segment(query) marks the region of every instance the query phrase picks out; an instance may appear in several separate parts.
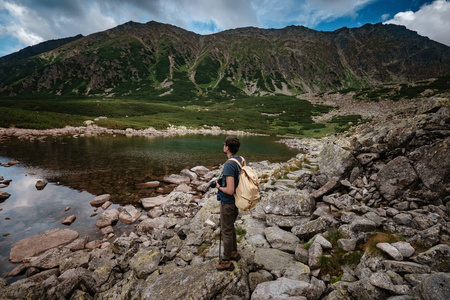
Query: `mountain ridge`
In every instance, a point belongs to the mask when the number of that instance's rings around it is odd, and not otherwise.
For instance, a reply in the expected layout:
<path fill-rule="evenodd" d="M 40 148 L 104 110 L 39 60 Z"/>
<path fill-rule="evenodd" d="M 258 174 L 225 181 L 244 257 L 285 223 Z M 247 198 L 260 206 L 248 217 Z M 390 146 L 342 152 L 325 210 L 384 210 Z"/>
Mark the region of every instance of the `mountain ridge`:
<path fill-rule="evenodd" d="M 110 96 L 156 97 L 167 100 L 204 97 L 227 98 L 249 95 L 286 94 L 293 95 L 308 92 L 334 91 L 349 88 L 362 88 L 389 83 L 411 83 L 445 75 L 450 72 L 450 48 L 419 35 L 403 26 L 378 24 L 367 24 L 358 28 L 342 28 L 332 32 L 318 31 L 302 26 L 290 26 L 279 29 L 264 29 L 253 27 L 238 28 L 207 35 L 201 35 L 175 26 L 152 21 L 144 24 L 130 21 L 110 29 L 92 34 L 4 67 L 0 71 L 0 96 L 29 95 Z"/>

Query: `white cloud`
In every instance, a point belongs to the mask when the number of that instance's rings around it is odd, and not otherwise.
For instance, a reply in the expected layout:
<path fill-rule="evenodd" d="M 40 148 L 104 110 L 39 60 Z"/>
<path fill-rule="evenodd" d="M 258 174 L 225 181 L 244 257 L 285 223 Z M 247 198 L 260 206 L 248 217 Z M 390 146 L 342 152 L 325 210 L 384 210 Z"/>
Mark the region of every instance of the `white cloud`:
<path fill-rule="evenodd" d="M 4 21 L 2 32 L 4 34 L 9 35 L 17 39 L 21 43 L 27 45 L 32 45 L 44 41 L 44 39 L 37 33 L 34 31 L 40 26 L 35 26 L 38 24 L 33 24 L 35 18 L 37 17 L 33 15 L 31 11 L 24 7 L 14 3 L 2 1 L 0 7 L 1 9 L 6 11 L 8 15 L 8 19 Z M 34 30 L 29 30 L 30 26 L 32 29 L 34 26 Z M 41 21 L 39 17 L 37 21 Z"/>
<path fill-rule="evenodd" d="M 390 14 L 383 14 L 380 19 L 383 21 L 389 20 L 388 19 L 392 16 Z"/>
<path fill-rule="evenodd" d="M 450 46 L 450 1 L 442 0 L 437 0 L 432 3 L 421 7 L 417 12 L 408 11 L 404 12 L 400 12 L 395 15 L 393 19 L 386 21 L 385 24 L 405 25 L 408 29 L 416 31 L 421 35 L 426 36 L 433 40 L 437 41 L 446 45 Z"/>

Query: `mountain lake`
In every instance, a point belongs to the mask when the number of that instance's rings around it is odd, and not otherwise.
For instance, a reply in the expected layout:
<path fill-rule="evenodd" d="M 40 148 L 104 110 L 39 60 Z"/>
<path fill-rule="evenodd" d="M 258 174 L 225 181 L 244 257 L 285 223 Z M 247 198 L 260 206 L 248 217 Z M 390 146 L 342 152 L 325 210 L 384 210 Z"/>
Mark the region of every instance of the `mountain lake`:
<path fill-rule="evenodd" d="M 9 185 L 1 190 L 12 195 L 0 203 L 0 276 L 4 276 L 17 265 L 9 263 L 9 254 L 11 246 L 20 240 L 47 230 L 58 228 L 69 228 L 78 232 L 80 237 L 89 236 L 89 240 L 102 239 L 102 234 L 95 226 L 101 207 L 97 212 L 89 203 L 95 196 L 106 193 L 111 194 L 112 209 L 125 204 L 137 204 L 140 198 L 157 196 L 155 189 L 140 190 L 134 185 L 149 181 L 160 180 L 164 189 L 163 177 L 172 174 L 178 174 L 182 170 L 201 165 L 210 169 L 215 168 L 224 163 L 226 158 L 222 151 L 225 135 L 189 135 L 166 138 L 162 137 L 128 137 L 127 136 L 110 136 L 75 138 L 71 137 L 49 137 L 44 141 L 23 141 L 13 138 L 0 144 L 0 162 L 5 164 L 9 161 L 18 160 L 20 164 L 9 167 L 0 167 L 0 176 L 13 181 Z M 249 162 L 256 161 L 284 162 L 295 156 L 299 151 L 290 149 L 284 144 L 276 142 L 281 138 L 263 136 L 239 136 L 241 147 L 239 153 Z M 132 225 L 124 225 L 119 221 L 114 228 L 116 236 L 133 230 Z M 76 221 L 70 226 L 61 224 L 62 220 L 69 215 L 76 215 Z M 43 190 L 37 190 L 35 184 L 39 179 L 43 179 L 49 183 Z M 21 278 L 15 276 L 14 281 Z"/>

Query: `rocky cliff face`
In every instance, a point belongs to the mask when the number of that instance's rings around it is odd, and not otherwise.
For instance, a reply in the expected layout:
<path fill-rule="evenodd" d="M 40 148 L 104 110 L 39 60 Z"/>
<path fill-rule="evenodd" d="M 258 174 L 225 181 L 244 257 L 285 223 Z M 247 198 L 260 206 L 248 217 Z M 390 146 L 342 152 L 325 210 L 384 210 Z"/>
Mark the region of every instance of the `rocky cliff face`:
<path fill-rule="evenodd" d="M 269 93 L 293 94 L 304 92 L 369 87 L 375 84 L 395 82 L 409 82 L 438 77 L 446 74 L 450 68 L 450 48 L 420 36 L 402 26 L 375 24 L 352 29 L 345 28 L 332 32 L 320 32 L 297 26 L 291 26 L 281 29 L 242 28 L 204 36 L 189 32 L 177 27 L 153 22 L 143 24 L 130 22 L 112 29 L 94 34 L 3 68 L 0 72 L 0 95 L 36 94 L 51 95 L 87 95 L 153 97 L 160 96 L 164 99 L 194 98 L 203 95 L 213 95 L 217 97 L 232 97 L 238 95 L 263 95 Z"/>
<path fill-rule="evenodd" d="M 85 237 L 66 245 L 26 259 L 14 252 L 14 257 L 22 257 L 23 263 L 11 275 L 26 271 L 29 277 L 7 286 L 5 279 L 0 279 L 0 298 L 5 299 L 181 299 L 363 299 L 448 299 L 450 295 L 450 172 L 449 148 L 450 116 L 449 94 L 438 97 L 417 99 L 411 109 L 394 112 L 353 128 L 348 132 L 319 140 L 287 140 L 287 144 L 303 152 L 285 163 L 271 164 L 267 161 L 250 164 L 261 177 L 261 201 L 249 212 L 240 212 L 237 222 L 239 237 L 238 250 L 243 258 L 233 264 L 235 270 L 219 272 L 215 270 L 219 250 L 219 206 L 214 190 L 207 190 L 208 182 L 221 171 L 197 167 L 164 179 L 181 185 L 167 196 L 142 199 L 142 212 L 147 211 L 147 216 L 139 217 L 142 213 L 133 207 L 105 210 L 100 214 L 97 226 L 105 231 L 105 240 L 86 243 Z M 140 220 L 131 234 L 116 238 L 112 226 L 118 220 Z M 187 185 L 206 193 L 199 199 L 195 198 Z"/>

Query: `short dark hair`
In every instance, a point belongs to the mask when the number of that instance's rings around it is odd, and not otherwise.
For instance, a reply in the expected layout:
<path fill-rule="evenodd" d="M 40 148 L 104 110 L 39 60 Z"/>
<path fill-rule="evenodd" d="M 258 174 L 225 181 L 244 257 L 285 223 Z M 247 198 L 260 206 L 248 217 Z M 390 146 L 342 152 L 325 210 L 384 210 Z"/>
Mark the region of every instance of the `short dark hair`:
<path fill-rule="evenodd" d="M 233 136 L 228 136 L 225 140 L 225 145 L 230 148 L 229 149 L 232 154 L 236 154 L 239 150 L 240 146 L 240 142 L 239 139 Z"/>

